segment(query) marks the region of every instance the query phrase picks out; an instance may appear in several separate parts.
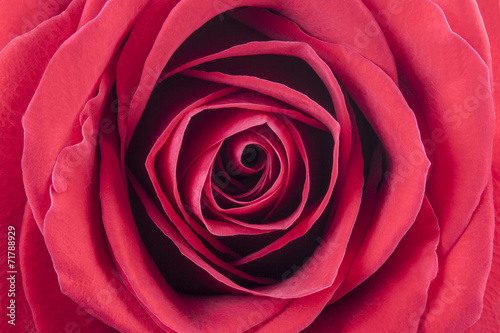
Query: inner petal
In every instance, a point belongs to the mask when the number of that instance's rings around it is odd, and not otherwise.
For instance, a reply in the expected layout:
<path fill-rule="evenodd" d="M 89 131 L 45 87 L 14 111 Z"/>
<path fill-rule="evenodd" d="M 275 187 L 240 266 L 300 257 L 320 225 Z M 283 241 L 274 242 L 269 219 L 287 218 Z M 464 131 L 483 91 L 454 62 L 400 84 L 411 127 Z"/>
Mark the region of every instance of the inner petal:
<path fill-rule="evenodd" d="M 240 148 L 236 154 L 233 149 L 231 156 L 223 161 L 220 155 L 218 161 L 219 169 L 228 169 L 220 172 L 227 172 L 228 178 L 233 177 L 243 177 L 255 174 L 262 169 L 262 176 L 258 186 L 241 194 L 227 194 L 218 186 L 213 186 L 213 181 L 207 189 L 206 194 L 209 200 L 213 200 L 213 205 L 218 206 L 224 209 L 246 206 L 259 199 L 263 199 L 271 194 L 270 187 L 278 185 L 283 177 L 281 170 L 286 170 L 286 154 L 282 143 L 274 136 L 266 136 L 265 133 L 269 133 L 270 129 L 266 126 L 260 126 L 238 134 L 232 137 L 231 140 L 238 136 L 244 136 L 246 140 L 239 143 Z M 252 145 L 256 146 L 261 150 L 260 154 L 265 154 L 265 156 L 260 157 L 262 165 L 255 165 L 254 169 L 246 167 L 243 163 L 239 162 L 241 158 L 237 155 L 242 155 L 245 148 Z M 215 178 L 218 178 L 218 172 L 215 172 Z M 231 148 L 227 151 L 231 154 Z"/>

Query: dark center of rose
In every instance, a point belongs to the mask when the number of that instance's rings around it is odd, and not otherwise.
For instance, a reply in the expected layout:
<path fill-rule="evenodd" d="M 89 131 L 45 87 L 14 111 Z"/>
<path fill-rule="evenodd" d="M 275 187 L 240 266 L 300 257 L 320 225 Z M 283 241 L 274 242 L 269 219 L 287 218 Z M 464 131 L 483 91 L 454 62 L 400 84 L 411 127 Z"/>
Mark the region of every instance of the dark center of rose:
<path fill-rule="evenodd" d="M 241 163 L 246 167 L 250 168 L 254 168 L 258 165 L 262 158 L 263 153 L 261 148 L 255 145 L 251 144 L 245 147 L 242 154 L 241 159 Z"/>

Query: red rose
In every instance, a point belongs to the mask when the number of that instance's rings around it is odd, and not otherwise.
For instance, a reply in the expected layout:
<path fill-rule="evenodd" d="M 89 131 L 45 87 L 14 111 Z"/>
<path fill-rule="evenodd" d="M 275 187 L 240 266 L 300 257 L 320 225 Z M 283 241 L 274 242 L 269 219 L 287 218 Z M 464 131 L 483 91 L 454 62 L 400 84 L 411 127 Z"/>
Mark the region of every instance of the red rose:
<path fill-rule="evenodd" d="M 492 0 L 434 1 L 387 0 L 341 1 L 194 1 L 117 1 L 52 0 L 0 3 L 0 47 L 2 182 L 3 283 L 3 331 L 36 332 L 457 332 L 498 332 L 498 253 L 494 209 L 499 206 L 498 145 L 494 146 L 495 100 L 498 106 L 499 3 Z"/>

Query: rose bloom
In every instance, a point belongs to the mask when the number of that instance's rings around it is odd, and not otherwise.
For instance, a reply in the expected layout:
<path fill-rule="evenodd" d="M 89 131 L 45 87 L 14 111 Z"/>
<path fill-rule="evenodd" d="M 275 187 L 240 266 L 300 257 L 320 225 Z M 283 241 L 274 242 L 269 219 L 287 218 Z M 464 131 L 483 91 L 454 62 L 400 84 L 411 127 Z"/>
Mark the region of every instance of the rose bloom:
<path fill-rule="evenodd" d="M 500 208 L 498 147 L 495 143 L 495 103 L 499 106 L 499 3 L 495 0 L 287 0 L 134 0 L 25 0 L 0 2 L 0 101 L 2 249 L 2 332 L 223 332 L 500 332 L 498 228 L 495 235 L 495 204 Z"/>

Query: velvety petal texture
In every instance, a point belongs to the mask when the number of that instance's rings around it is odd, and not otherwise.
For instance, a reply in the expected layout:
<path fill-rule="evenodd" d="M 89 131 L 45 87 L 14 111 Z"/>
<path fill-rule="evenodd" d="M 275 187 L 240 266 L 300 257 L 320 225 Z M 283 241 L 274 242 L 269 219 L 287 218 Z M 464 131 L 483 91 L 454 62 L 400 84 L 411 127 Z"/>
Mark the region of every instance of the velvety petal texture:
<path fill-rule="evenodd" d="M 499 32 L 500 8 L 497 0 L 432 0 L 410 1 L 378 0 L 327 1 L 275 0 L 42 0 L 0 1 L 0 197 L 2 234 L 6 245 L 1 249 L 3 267 L 10 265 L 15 278 L 15 320 L 1 320 L 1 332 L 228 332 L 495 332 L 500 330 L 499 261 L 500 154 L 499 147 Z M 14 283 L 3 277 L 0 285 L 6 292 Z M 13 302 L 11 293 L 1 299 Z"/>

